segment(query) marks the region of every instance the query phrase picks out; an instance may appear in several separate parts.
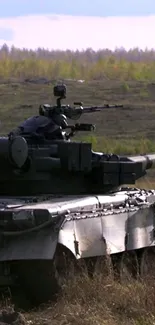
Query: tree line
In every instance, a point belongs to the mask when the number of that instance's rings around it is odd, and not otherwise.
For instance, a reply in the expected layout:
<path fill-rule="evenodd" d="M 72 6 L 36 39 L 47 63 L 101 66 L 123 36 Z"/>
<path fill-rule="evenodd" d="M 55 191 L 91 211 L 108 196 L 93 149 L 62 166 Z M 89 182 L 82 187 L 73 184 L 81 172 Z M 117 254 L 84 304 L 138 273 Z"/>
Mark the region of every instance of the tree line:
<path fill-rule="evenodd" d="M 28 78 L 34 78 L 45 77 L 51 79 L 74 79 L 95 80 L 102 80 L 102 79 L 126 81 L 133 80 L 155 81 L 155 49 L 149 50 L 148 49 L 142 50 L 138 48 L 132 49 L 127 51 L 123 48 L 117 49 L 114 51 L 107 49 L 103 49 L 96 51 L 90 48 L 82 51 L 74 51 L 68 50 L 64 51 L 60 50 L 51 50 L 40 48 L 35 50 L 19 49 L 13 46 L 10 49 L 5 43 L 0 49 L 0 79 L 9 78 L 15 78 L 19 79 Z"/>

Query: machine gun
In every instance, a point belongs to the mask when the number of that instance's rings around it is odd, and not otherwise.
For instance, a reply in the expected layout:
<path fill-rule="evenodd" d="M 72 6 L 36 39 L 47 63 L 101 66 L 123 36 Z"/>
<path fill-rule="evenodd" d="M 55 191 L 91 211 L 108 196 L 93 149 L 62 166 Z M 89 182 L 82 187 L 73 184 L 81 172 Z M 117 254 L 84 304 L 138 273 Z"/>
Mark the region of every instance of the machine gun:
<path fill-rule="evenodd" d="M 56 85 L 53 89 L 53 93 L 55 97 L 58 97 L 56 101 L 56 106 L 51 106 L 48 104 L 40 105 L 39 108 L 39 115 L 41 115 L 52 118 L 54 114 L 58 115 L 62 114 L 66 116 L 67 118 L 72 119 L 76 119 L 80 118 L 82 114 L 86 113 L 90 113 L 105 110 L 103 109 L 116 108 L 123 108 L 123 105 L 119 105 L 105 104 L 101 106 L 89 106 L 83 107 L 83 102 L 74 102 L 74 106 L 73 107 L 69 105 L 63 105 L 61 104 L 61 100 L 66 98 L 66 87 L 63 83 L 62 85 Z"/>
<path fill-rule="evenodd" d="M 34 116 L 29 118 L 9 134 L 19 135 L 25 138 L 29 143 L 38 142 L 42 141 L 43 142 L 50 140 L 68 140 L 75 135 L 76 131 L 90 131 L 95 129 L 95 125 L 91 124 L 83 123 L 77 123 L 74 125 L 68 125 L 67 118 L 74 120 L 79 119 L 83 113 L 89 113 L 101 111 L 105 109 L 118 108 L 122 108 L 124 105 L 111 105 L 107 104 L 102 106 L 93 106 L 83 107 L 83 102 L 74 102 L 74 106 L 66 105 L 62 105 L 61 101 L 66 98 L 66 87 L 64 84 L 60 85 L 54 86 L 53 91 L 54 96 L 58 97 L 56 101 L 56 105 L 52 106 L 48 104 L 40 105 L 39 108 L 39 116 Z M 71 130 L 68 134 L 63 130 L 70 128 Z"/>
<path fill-rule="evenodd" d="M 121 108 L 124 106 L 122 105 L 111 105 L 107 104 L 100 106 L 90 106 L 84 107 L 82 102 L 74 102 L 74 106 L 66 105 L 62 105 L 61 101 L 66 98 L 66 85 L 62 84 L 63 85 L 58 85 L 54 86 L 53 91 L 54 97 L 58 97 L 56 101 L 56 105 L 52 106 L 48 104 L 44 104 L 39 106 L 39 116 L 42 117 L 41 122 L 45 123 L 45 117 L 47 122 L 48 120 L 48 124 L 50 127 L 51 121 L 54 125 L 55 130 L 57 125 L 57 130 L 53 132 L 54 139 L 62 139 L 69 140 L 70 137 L 75 135 L 75 132 L 80 131 L 91 131 L 95 129 L 95 125 L 91 124 L 79 123 L 74 124 L 76 125 L 68 125 L 67 118 L 74 120 L 76 120 L 80 118 L 82 114 L 87 113 L 89 113 L 101 111 L 105 109 L 117 108 Z M 63 132 L 63 130 L 68 128 L 72 129 L 70 133 Z M 52 128 L 48 128 L 50 129 L 50 139 L 52 139 Z M 47 130 L 47 126 L 46 124 L 46 128 Z M 30 124 L 30 119 L 29 122 Z M 42 134 L 43 136 L 43 131 Z M 45 131 L 44 134 L 45 136 Z"/>

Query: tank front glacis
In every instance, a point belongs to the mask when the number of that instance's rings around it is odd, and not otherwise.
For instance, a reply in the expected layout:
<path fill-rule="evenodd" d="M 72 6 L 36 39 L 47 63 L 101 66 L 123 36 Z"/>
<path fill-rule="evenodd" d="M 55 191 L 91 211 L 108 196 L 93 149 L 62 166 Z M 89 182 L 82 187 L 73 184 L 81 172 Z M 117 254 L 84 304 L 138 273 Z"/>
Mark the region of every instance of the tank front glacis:
<path fill-rule="evenodd" d="M 154 216 L 155 191 L 126 188 L 118 189 L 124 184 L 135 184 L 136 180 L 144 176 L 149 168 L 154 168 L 155 154 L 131 156 L 125 156 L 93 151 L 90 143 L 69 140 L 78 131 L 89 131 L 95 128 L 93 124 L 76 123 L 75 125 L 68 125 L 68 119 L 78 119 L 82 114 L 114 108 L 122 109 L 122 105 L 107 105 L 91 107 L 83 107 L 82 102 L 74 103 L 73 107 L 61 104 L 61 100 L 66 97 L 66 86 L 59 85 L 54 88 L 54 95 L 58 97 L 56 105 L 52 106 L 48 104 L 39 106 L 39 115 L 31 117 L 22 123 L 6 137 L 0 138 L 0 167 L 2 172 L 0 176 L 0 225 L 1 229 L 0 268 L 0 286 L 12 286 L 20 285 L 23 292 L 28 293 L 30 299 L 40 302 L 45 302 L 64 285 L 64 277 L 73 275 L 81 269 L 81 265 L 94 275 L 98 268 L 104 274 L 103 265 L 111 270 L 114 277 L 119 275 L 121 279 L 126 278 L 126 272 L 135 277 L 148 275 L 154 258 L 155 233 L 154 227 L 155 223 Z"/>

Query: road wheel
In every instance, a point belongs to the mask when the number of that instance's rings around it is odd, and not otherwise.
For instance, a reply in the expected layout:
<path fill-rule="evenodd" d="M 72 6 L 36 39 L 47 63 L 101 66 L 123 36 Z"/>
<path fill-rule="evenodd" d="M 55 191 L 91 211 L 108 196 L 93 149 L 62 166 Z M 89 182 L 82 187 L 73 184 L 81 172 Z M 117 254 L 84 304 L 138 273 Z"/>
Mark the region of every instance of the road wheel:
<path fill-rule="evenodd" d="M 41 303 L 45 303 L 53 299 L 55 294 L 59 291 L 59 285 L 57 281 L 57 275 L 55 271 L 55 268 L 52 262 L 53 261 L 23 261 L 22 263 L 18 264 L 17 271 L 18 278 L 18 282 L 20 285 L 21 289 L 24 293 L 27 298 L 30 301 L 33 306 L 37 305 Z"/>

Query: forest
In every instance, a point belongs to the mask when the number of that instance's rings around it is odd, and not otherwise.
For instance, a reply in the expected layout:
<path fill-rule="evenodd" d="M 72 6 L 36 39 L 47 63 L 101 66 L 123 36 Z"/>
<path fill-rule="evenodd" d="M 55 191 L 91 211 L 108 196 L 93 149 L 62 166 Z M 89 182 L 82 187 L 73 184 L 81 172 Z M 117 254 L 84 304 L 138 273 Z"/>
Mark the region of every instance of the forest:
<path fill-rule="evenodd" d="M 128 81 L 132 80 L 137 81 L 155 81 L 155 50 L 144 49 L 146 50 L 144 51 L 138 48 L 132 49 L 128 51 L 123 48 L 119 48 L 114 51 L 107 49 L 103 49 L 96 51 L 90 48 L 86 50 L 74 52 L 70 50 L 63 51 L 59 50 L 51 50 L 39 48 L 34 51 L 23 48 L 24 49 L 15 48 L 13 45 L 10 49 L 5 43 L 0 49 L 0 79 L 13 78 L 22 79 L 36 77 L 36 78 L 43 77 L 54 79 L 62 78 L 65 79 L 71 78 L 72 79 L 80 79 L 88 81 L 93 80 L 113 80 Z"/>

